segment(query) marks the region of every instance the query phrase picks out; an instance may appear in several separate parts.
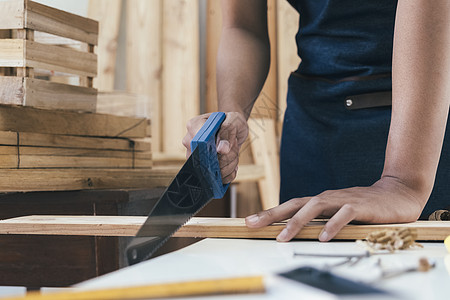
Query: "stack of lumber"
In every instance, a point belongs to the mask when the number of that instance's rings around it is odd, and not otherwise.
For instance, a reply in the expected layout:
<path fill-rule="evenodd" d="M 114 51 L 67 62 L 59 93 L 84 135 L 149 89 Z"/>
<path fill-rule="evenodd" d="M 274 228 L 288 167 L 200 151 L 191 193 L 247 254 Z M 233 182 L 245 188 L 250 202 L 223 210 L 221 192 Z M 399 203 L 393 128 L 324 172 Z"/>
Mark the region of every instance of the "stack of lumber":
<path fill-rule="evenodd" d="M 152 172 L 152 159 L 150 139 L 150 119 L 127 116 L 118 116 L 96 113 L 97 90 L 93 88 L 93 80 L 97 73 L 97 56 L 94 51 L 98 38 L 98 22 L 27 0 L 0 1 L 0 176 L 4 179 L 0 184 L 0 192 L 13 191 L 61 190 L 104 188 L 143 188 L 166 185 L 172 174 L 163 174 L 152 182 L 148 179 L 155 178 L 156 172 Z M 77 82 L 71 84 L 53 82 L 55 76 L 76 78 Z"/>

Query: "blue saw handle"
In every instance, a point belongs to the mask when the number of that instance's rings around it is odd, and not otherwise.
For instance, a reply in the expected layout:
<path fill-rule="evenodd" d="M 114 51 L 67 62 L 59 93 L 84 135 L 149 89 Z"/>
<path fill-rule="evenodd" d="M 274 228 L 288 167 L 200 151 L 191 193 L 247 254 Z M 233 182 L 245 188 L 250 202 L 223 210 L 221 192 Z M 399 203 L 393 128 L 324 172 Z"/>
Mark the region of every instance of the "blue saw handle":
<path fill-rule="evenodd" d="M 191 141 L 191 154 L 197 147 L 199 150 L 199 161 L 194 164 L 198 163 L 200 168 L 201 168 L 206 179 L 213 192 L 214 199 L 219 199 L 223 197 L 229 185 L 229 184 L 224 185 L 222 181 L 216 147 L 216 136 L 219 129 L 226 116 L 224 112 L 214 112 L 209 117 L 205 123 Z"/>

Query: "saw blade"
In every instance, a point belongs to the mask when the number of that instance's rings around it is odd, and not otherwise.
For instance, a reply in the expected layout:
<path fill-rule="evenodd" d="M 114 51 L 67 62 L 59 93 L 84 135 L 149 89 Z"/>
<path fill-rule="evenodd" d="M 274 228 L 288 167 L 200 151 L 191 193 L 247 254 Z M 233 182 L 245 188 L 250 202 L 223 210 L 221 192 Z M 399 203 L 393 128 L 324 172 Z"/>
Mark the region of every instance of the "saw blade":
<path fill-rule="evenodd" d="M 214 195 L 202 169 L 198 167 L 200 163 L 200 149 L 196 148 L 168 187 L 158 201 L 150 213 L 147 219 L 126 249 L 126 254 L 129 265 L 135 264 L 151 257 L 157 249 L 161 246 L 183 225 L 212 199 Z"/>

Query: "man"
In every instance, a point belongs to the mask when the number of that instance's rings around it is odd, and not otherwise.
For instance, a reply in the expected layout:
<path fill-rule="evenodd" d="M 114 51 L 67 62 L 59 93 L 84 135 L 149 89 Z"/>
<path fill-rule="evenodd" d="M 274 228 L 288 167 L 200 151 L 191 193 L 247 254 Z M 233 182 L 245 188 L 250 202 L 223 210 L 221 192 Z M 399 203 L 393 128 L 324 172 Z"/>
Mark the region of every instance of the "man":
<path fill-rule="evenodd" d="M 330 241 L 348 222 L 379 223 L 410 222 L 429 215 L 433 210 L 450 206 L 448 197 L 450 190 L 450 140 L 443 144 L 450 101 L 450 0 L 417 0 L 341 1 L 291 0 L 291 4 L 300 12 L 300 28 L 296 39 L 302 63 L 290 77 L 280 156 L 281 176 L 280 206 L 246 217 L 248 227 L 262 227 L 278 221 L 290 218 L 285 228 L 277 237 L 277 241 L 290 241 L 312 218 L 330 217 L 319 237 L 319 241 Z M 270 63 L 266 0 L 224 0 L 222 4 L 223 16 L 223 30 L 218 53 L 217 74 L 219 110 L 226 112 L 227 116 L 218 135 L 218 150 L 223 180 L 226 184 L 236 177 L 239 149 L 248 134 L 247 120 L 252 106 L 264 83 Z M 209 115 L 193 118 L 187 126 L 188 132 L 183 142 L 190 153 L 189 142 Z M 392 109 L 384 104 L 392 88 Z M 361 109 L 347 109 L 353 105 Z"/>

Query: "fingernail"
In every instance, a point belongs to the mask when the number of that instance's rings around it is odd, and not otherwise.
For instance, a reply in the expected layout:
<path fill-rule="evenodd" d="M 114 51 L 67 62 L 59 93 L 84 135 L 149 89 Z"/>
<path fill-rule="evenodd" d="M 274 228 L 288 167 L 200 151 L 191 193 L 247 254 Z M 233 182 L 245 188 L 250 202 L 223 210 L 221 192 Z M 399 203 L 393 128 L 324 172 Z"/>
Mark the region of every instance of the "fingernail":
<path fill-rule="evenodd" d="M 257 223 L 259 220 L 260 219 L 258 215 L 254 214 L 255 215 L 248 216 L 246 219 L 247 222 L 253 224 Z"/>
<path fill-rule="evenodd" d="M 230 149 L 230 145 L 228 141 L 224 140 L 221 140 L 218 145 L 217 148 L 217 152 L 224 153 L 228 153 Z"/>
<path fill-rule="evenodd" d="M 319 236 L 319 240 L 325 242 L 323 241 L 328 241 L 328 233 L 324 230 L 323 229 Z"/>
<path fill-rule="evenodd" d="M 277 237 L 277 240 L 280 241 L 285 241 L 287 240 L 288 232 L 288 231 L 285 227 Z"/>

